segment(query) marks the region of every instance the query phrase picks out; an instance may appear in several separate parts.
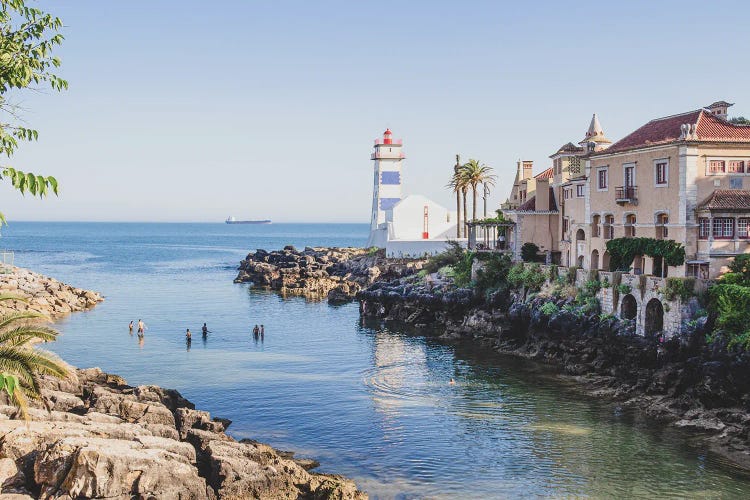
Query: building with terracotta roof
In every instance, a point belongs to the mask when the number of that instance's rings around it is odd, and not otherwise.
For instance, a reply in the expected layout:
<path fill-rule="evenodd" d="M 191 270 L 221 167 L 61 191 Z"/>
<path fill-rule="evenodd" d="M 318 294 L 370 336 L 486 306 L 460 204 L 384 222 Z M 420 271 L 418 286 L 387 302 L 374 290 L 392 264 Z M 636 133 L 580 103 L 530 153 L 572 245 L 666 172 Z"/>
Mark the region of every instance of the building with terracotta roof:
<path fill-rule="evenodd" d="M 585 162 L 586 187 L 584 224 L 576 238 L 578 242 L 570 261 L 589 269 L 607 269 L 606 241 L 611 238 L 639 236 L 674 240 L 685 245 L 688 263 L 680 269 L 669 269 L 670 273 L 680 276 L 716 277 L 735 255 L 750 251 L 748 228 L 750 221 L 750 127 L 727 122 L 727 109 L 733 104 L 719 101 L 704 108 L 652 120 L 604 149 L 587 154 Z M 633 272 L 660 275 L 665 272 L 660 260 L 638 255 L 633 264 Z"/>

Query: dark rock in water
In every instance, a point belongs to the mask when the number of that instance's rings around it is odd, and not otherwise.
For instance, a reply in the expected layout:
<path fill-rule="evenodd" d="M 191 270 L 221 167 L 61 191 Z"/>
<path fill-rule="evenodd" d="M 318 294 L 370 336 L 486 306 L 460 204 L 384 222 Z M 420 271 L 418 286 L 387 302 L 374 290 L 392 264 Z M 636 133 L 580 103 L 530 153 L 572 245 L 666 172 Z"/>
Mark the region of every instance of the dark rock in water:
<path fill-rule="evenodd" d="M 250 282 L 257 286 L 267 287 L 280 292 L 304 296 L 310 299 L 320 299 L 327 298 L 329 303 L 336 304 L 351 302 L 362 289 L 380 280 L 388 280 L 413 274 L 421 269 L 424 260 L 400 259 L 387 259 L 379 252 L 373 253 L 368 250 L 357 248 L 318 248 L 306 247 L 303 252 L 299 252 L 292 246 L 286 246 L 283 250 L 270 252 L 258 250 L 241 261 L 235 283 Z"/>

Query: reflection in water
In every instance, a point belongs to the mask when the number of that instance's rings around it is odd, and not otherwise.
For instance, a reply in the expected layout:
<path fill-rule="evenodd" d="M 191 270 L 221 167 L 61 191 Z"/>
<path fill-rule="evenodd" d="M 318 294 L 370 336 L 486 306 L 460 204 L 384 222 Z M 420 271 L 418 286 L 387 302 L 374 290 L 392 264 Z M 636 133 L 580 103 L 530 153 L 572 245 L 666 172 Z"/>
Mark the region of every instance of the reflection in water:
<path fill-rule="evenodd" d="M 336 226 L 185 224 L 48 224 L 16 223 L 3 236 L 8 246 L 16 249 L 16 263 L 80 286 L 103 291 L 107 299 L 90 312 L 72 315 L 57 323 L 63 335 L 49 347 L 75 366 L 95 366 L 123 376 L 133 385 L 154 384 L 176 388 L 199 408 L 234 421 L 229 432 L 236 438 L 254 438 L 322 462 L 321 471 L 349 475 L 376 498 L 503 498 L 523 496 L 585 497 L 750 497 L 750 483 L 744 475 L 674 432 L 603 402 L 583 399 L 546 369 L 526 361 L 500 357 L 471 344 L 447 345 L 394 328 L 360 322 L 357 304 L 334 307 L 233 284 L 237 264 L 251 248 L 282 248 L 285 244 L 362 246 L 368 230 Z M 177 331 L 199 328 L 205 322 L 212 323 L 211 341 L 187 352 Z M 134 313 L 149 320 L 149 347 L 121 334 Z M 261 319 L 273 327 L 267 344 L 249 330 Z"/>

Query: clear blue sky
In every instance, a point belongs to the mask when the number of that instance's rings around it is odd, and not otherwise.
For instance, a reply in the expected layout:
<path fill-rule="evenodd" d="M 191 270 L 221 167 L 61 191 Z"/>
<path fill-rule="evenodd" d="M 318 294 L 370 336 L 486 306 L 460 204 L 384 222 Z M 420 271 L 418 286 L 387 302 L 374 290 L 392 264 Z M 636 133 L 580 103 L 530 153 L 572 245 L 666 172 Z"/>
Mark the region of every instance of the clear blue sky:
<path fill-rule="evenodd" d="M 241 218 L 271 218 L 275 221 L 368 221 L 371 201 L 371 142 L 388 126 L 406 143 L 405 192 L 424 194 L 452 207 L 452 195 L 444 189 L 456 154 L 479 159 L 495 168 L 500 179 L 492 200 L 493 208 L 507 196 L 518 158 L 535 160 L 537 172 L 550 163 L 548 156 L 567 140 L 580 141 L 594 111 L 613 141 L 652 118 L 698 108 L 720 99 L 737 103 L 729 114 L 750 116 L 750 7 L 743 1 L 606 2 L 348 1 L 136 2 L 73 1 L 36 3 L 65 21 L 62 75 L 70 81 L 69 92 L 23 95 L 27 124 L 40 130 L 40 142 L 26 146 L 10 162 L 18 168 L 59 177 L 61 197 L 42 201 L 17 196 L 1 187 L 2 209 L 11 220 L 219 221 L 231 214 Z"/>

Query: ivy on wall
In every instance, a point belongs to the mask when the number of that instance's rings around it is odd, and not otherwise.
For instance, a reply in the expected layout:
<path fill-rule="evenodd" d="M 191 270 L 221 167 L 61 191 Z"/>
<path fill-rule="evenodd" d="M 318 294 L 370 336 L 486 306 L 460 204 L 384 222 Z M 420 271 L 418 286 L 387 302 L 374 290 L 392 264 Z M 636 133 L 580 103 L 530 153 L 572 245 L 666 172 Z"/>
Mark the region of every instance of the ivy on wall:
<path fill-rule="evenodd" d="M 670 266 L 678 266 L 683 264 L 685 260 L 685 250 L 682 244 L 678 243 L 673 240 L 659 240 L 652 238 L 647 238 L 640 237 L 636 238 L 618 238 L 607 241 L 606 245 L 607 251 L 610 255 L 609 268 L 610 271 L 617 271 L 628 272 L 636 255 L 645 255 L 653 258 L 661 257 L 665 265 Z"/>

